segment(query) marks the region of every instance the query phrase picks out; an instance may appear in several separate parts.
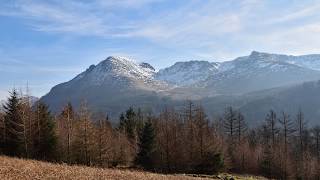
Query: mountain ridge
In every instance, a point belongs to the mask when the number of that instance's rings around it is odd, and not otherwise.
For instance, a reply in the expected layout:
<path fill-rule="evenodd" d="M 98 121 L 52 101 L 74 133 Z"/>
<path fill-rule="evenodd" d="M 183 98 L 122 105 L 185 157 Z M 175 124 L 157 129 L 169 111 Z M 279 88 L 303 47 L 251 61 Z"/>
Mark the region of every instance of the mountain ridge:
<path fill-rule="evenodd" d="M 264 53 L 253 51 L 250 55 L 239 57 L 231 61 L 221 62 L 214 62 L 193 60 L 185 62 L 177 62 L 171 66 L 156 71 L 154 67 L 146 62 L 138 63 L 134 60 L 122 57 L 110 56 L 96 65 L 92 65 L 84 71 L 68 82 L 62 83 L 52 88 L 49 93 L 42 97 L 41 100 L 49 104 L 52 111 L 57 112 L 69 101 L 73 103 L 76 107 L 80 104 L 81 100 L 86 99 L 91 109 L 98 111 L 111 112 L 115 117 L 122 111 L 131 106 L 141 107 L 150 111 L 157 111 L 167 105 L 176 105 L 187 99 L 205 101 L 221 95 L 232 96 L 239 96 L 257 91 L 261 91 L 267 89 L 296 85 L 310 81 L 316 81 L 320 79 L 320 69 L 317 71 L 317 66 L 309 62 L 320 62 L 320 55 L 315 55 L 293 56 Z"/>

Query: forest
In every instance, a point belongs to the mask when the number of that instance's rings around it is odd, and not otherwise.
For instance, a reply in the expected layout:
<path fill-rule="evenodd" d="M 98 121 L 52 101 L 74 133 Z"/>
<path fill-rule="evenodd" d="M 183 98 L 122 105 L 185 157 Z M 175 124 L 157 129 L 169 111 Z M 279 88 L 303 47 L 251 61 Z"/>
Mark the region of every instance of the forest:
<path fill-rule="evenodd" d="M 267 111 L 264 119 L 258 127 L 250 127 L 246 122 L 246 117 L 234 107 L 225 107 L 225 113 L 213 119 L 207 116 L 202 106 L 191 101 L 186 101 L 184 107 L 179 109 L 165 108 L 158 114 L 144 113 L 138 108 L 130 108 L 121 114 L 117 125 L 112 125 L 107 113 L 94 113 L 89 110 L 87 102 L 83 101 L 77 111 L 70 103 L 66 104 L 58 114 L 52 114 L 47 105 L 41 102 L 31 104 L 29 96 L 12 90 L 0 114 L 0 153 L 7 156 L 35 159 L 45 161 L 108 168 L 114 167 L 135 168 L 160 173 L 215 174 L 221 172 L 230 172 L 234 173 L 259 175 L 275 179 L 320 179 L 320 126 L 309 127 L 302 111 L 290 115 L 285 112 L 277 115 L 274 110 Z"/>

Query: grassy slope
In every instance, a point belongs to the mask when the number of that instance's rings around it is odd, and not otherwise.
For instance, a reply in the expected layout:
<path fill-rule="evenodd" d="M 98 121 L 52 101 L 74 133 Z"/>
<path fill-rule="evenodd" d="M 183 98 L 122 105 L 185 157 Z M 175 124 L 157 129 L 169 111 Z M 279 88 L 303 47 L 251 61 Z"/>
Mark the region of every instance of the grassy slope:
<path fill-rule="evenodd" d="M 116 179 L 118 180 L 123 179 L 138 180 L 151 179 L 155 180 L 162 179 L 176 180 L 189 179 L 207 179 L 205 178 L 199 178 L 189 176 L 181 175 L 166 175 L 150 173 L 146 172 L 125 170 L 115 169 L 109 169 L 95 168 L 80 166 L 70 166 L 63 164 L 55 164 L 30 160 L 25 160 L 16 158 L 12 158 L 0 156 L 0 179 L 6 180 L 7 179 L 13 179 L 17 180 L 24 179 Z M 254 178 L 242 177 L 241 179 L 256 179 Z"/>

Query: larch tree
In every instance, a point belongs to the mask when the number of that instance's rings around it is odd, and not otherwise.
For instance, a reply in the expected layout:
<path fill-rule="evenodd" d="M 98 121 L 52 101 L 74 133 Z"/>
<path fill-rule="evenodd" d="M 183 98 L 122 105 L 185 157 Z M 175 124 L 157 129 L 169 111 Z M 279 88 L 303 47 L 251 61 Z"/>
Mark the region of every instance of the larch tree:
<path fill-rule="evenodd" d="M 74 135 L 72 151 L 73 151 L 76 162 L 81 164 L 90 165 L 92 161 L 93 157 L 93 149 L 92 149 L 94 144 L 93 140 L 94 134 L 94 127 L 88 107 L 86 102 L 84 101 L 83 101 L 80 106 L 79 114 L 79 118 L 76 122 L 74 128 Z"/>
<path fill-rule="evenodd" d="M 184 128 L 184 132 L 185 146 L 187 147 L 185 147 L 187 155 L 186 157 L 188 160 L 188 162 L 187 163 L 190 168 L 196 164 L 194 164 L 195 152 L 196 145 L 197 143 L 195 137 L 195 120 L 196 112 L 197 110 L 195 105 L 192 101 L 188 100 L 188 102 L 187 100 L 183 109 Z"/>
<path fill-rule="evenodd" d="M 297 177 L 302 177 L 302 176 L 304 169 L 304 157 L 306 152 L 305 150 L 307 142 L 305 142 L 305 138 L 307 127 L 307 123 L 305 119 L 304 120 L 304 115 L 300 109 L 297 114 L 296 117 L 295 127 L 297 134 L 296 133 L 298 148 L 296 151 L 296 171 Z"/>
<path fill-rule="evenodd" d="M 99 165 L 103 167 L 106 166 L 111 166 L 112 160 L 112 150 L 113 146 L 112 141 L 113 135 L 113 131 L 110 121 L 109 123 L 109 118 L 107 115 L 104 119 L 104 116 L 100 114 L 97 126 L 96 140 L 97 148 L 96 148 L 98 151 L 98 159 Z"/>
<path fill-rule="evenodd" d="M 224 128 L 224 132 L 227 134 L 229 142 L 232 144 L 235 142 L 236 130 L 237 116 L 237 112 L 231 107 L 227 107 L 225 111 L 223 124 Z"/>
<path fill-rule="evenodd" d="M 241 144 L 243 137 L 244 139 L 245 134 L 247 131 L 247 124 L 245 120 L 244 115 L 240 112 L 238 112 L 236 117 L 235 126 L 235 133 L 237 137 L 238 144 Z"/>
<path fill-rule="evenodd" d="M 272 110 L 270 110 L 266 117 L 265 122 L 266 122 L 267 132 L 269 137 L 271 138 L 272 146 L 274 146 L 276 142 L 276 138 L 277 134 L 279 131 L 277 127 L 277 118 L 276 113 Z"/>
<path fill-rule="evenodd" d="M 223 123 L 224 129 L 224 133 L 226 134 L 227 138 L 226 137 L 227 148 L 227 152 L 229 159 L 230 157 L 231 164 L 233 164 L 234 165 L 236 161 L 235 151 L 236 149 L 234 148 L 236 144 L 236 138 L 235 140 L 236 134 L 236 127 L 237 117 L 237 113 L 232 107 L 228 107 L 225 111 Z M 235 168 L 234 166 L 230 168 Z"/>
<path fill-rule="evenodd" d="M 73 138 L 74 124 L 76 118 L 76 114 L 73 109 L 71 103 L 68 103 L 63 109 L 61 113 L 57 118 L 57 135 L 59 140 L 59 144 L 60 148 L 59 149 L 63 160 L 65 160 L 69 163 L 71 163 L 72 154 L 71 150 Z"/>
<path fill-rule="evenodd" d="M 290 168 L 292 167 L 288 166 L 293 164 L 289 164 L 289 158 L 288 160 L 289 150 L 288 152 L 289 147 L 290 139 L 295 131 L 293 122 L 288 114 L 284 112 L 282 112 L 282 116 L 279 120 L 280 124 L 281 135 L 282 139 L 283 155 L 282 161 L 282 178 L 287 179 L 290 174 Z"/>

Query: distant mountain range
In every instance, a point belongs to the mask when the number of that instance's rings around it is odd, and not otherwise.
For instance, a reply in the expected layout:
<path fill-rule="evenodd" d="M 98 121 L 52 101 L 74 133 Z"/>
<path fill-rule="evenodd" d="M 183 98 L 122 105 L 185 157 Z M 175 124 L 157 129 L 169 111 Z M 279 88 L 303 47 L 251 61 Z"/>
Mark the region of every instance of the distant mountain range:
<path fill-rule="evenodd" d="M 308 117 L 311 122 L 316 122 L 316 117 L 320 117 L 320 102 L 315 100 L 320 97 L 320 89 L 318 83 L 312 81 L 320 80 L 320 55 L 291 56 L 263 53 L 254 51 L 248 56 L 240 57 L 231 61 L 221 62 L 196 61 L 178 62 L 167 68 L 156 71 L 149 63 L 138 63 L 127 58 L 111 56 L 96 65 L 91 65 L 88 69 L 69 81 L 53 87 L 49 93 L 40 99 L 48 104 L 53 112 L 59 112 L 66 103 L 70 101 L 77 108 L 82 100 L 86 100 L 93 112 L 107 112 L 113 117 L 117 117 L 119 113 L 131 106 L 140 107 L 146 111 L 159 112 L 164 106 L 180 106 L 188 99 L 200 102 L 204 105 L 210 115 L 221 114 L 226 106 L 232 105 L 242 110 L 252 124 L 261 120 L 270 108 L 275 108 L 279 111 L 284 110 L 294 112 L 301 108 L 309 107 L 307 99 L 313 99 L 314 110 L 307 109 Z"/>

